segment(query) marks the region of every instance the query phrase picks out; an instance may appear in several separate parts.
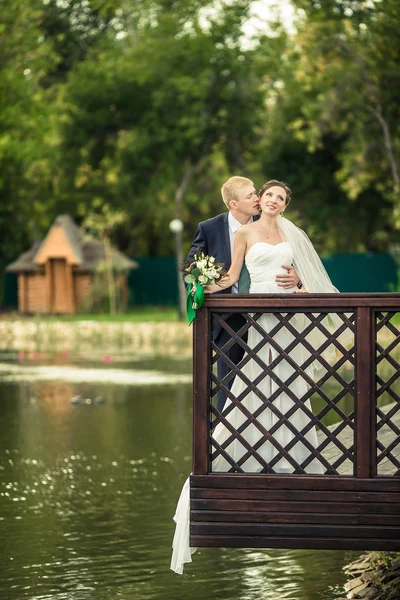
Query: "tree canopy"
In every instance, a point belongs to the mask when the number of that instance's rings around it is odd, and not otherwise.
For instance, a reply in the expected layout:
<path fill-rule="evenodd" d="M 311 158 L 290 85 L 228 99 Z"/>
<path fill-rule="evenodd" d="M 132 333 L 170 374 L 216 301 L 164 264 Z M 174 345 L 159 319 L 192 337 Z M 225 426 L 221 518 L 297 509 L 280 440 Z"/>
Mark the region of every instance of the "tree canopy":
<path fill-rule="evenodd" d="M 68 213 L 80 223 L 89 218 L 109 211 L 127 216 L 112 230 L 112 242 L 131 255 L 163 256 L 173 254 L 173 240 L 167 226 L 175 216 L 184 220 L 184 243 L 189 245 L 198 221 L 224 211 L 219 187 L 233 173 L 251 177 L 258 186 L 271 177 L 287 181 L 294 191 L 290 214 L 309 234 L 322 252 L 375 250 L 386 251 L 398 242 L 400 225 L 399 183 L 400 117 L 399 37 L 400 9 L 397 0 L 330 0 L 326 1 L 292 0 L 296 10 L 295 31 L 266 13 L 265 26 L 255 28 L 251 39 L 242 29 L 250 17 L 253 3 L 249 0 L 212 1 L 185 0 L 25 0 L 0 1 L 0 36 L 2 51 L 0 62 L 0 254 L 3 262 L 11 260 L 45 232 L 57 214 Z"/>

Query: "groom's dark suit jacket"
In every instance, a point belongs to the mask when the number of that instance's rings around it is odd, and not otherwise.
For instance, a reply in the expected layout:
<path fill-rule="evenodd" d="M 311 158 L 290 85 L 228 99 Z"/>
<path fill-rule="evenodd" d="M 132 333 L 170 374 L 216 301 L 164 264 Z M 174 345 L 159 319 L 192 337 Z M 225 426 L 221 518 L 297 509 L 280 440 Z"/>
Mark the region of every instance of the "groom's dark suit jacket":
<path fill-rule="evenodd" d="M 222 263 L 227 270 L 230 268 L 232 259 L 230 245 L 228 216 L 229 212 L 225 212 L 199 224 L 193 243 L 187 258 L 191 260 L 196 252 L 203 251 L 206 255 L 214 256 L 217 263 Z M 223 348 L 230 338 L 229 334 L 219 325 L 214 322 L 212 326 L 212 340 L 219 348 Z M 241 329 L 246 322 L 246 318 L 239 313 L 234 313 L 229 316 L 226 321 L 233 330 L 237 332 Z M 244 351 L 240 344 L 235 344 L 225 353 L 233 363 L 237 365 L 243 357 Z M 249 293 L 250 278 L 245 265 L 242 270 L 239 282 L 239 287 L 240 293 Z M 227 363 L 222 359 L 217 360 L 218 380 L 223 381 L 230 372 L 230 368 Z M 226 401 L 226 395 L 221 388 L 218 393 L 217 410 L 222 411 Z M 226 288 L 219 293 L 228 294 L 232 292 L 232 288 Z M 247 333 L 242 336 L 243 341 L 247 342 Z M 226 384 L 230 388 L 233 380 Z M 260 218 L 256 215 L 255 219 Z"/>
<path fill-rule="evenodd" d="M 232 259 L 230 247 L 228 216 L 228 211 L 205 221 L 199 223 L 192 245 L 187 258 L 192 259 L 194 255 L 200 251 L 207 255 L 213 256 L 216 263 L 222 263 L 227 270 L 230 268 Z M 221 291 L 221 293 L 230 293 L 232 288 L 228 288 Z"/>
<path fill-rule="evenodd" d="M 214 257 L 216 262 L 224 264 L 227 270 L 230 268 L 232 260 L 230 245 L 228 215 L 228 211 L 205 221 L 201 222 L 198 226 L 193 243 L 187 257 L 190 261 L 199 250 L 206 254 Z M 232 288 L 226 288 L 219 293 L 231 293 Z M 254 220 L 257 220 L 259 217 L 255 215 Z M 245 266 L 242 268 L 247 270 Z M 244 291 L 248 292 L 248 288 Z"/>
<path fill-rule="evenodd" d="M 224 264 L 227 270 L 230 268 L 232 260 L 230 245 L 228 215 L 228 211 L 205 221 L 201 222 L 198 226 L 193 243 L 187 257 L 190 261 L 199 250 L 215 258 L 215 262 Z M 243 293 L 248 293 L 250 280 L 246 267 L 244 265 L 241 275 L 241 283 L 243 279 Z M 218 326 L 213 332 L 213 340 L 218 336 L 220 329 Z M 218 293 L 231 293 L 232 287 L 222 290 Z M 260 218 L 255 215 L 254 220 Z"/>

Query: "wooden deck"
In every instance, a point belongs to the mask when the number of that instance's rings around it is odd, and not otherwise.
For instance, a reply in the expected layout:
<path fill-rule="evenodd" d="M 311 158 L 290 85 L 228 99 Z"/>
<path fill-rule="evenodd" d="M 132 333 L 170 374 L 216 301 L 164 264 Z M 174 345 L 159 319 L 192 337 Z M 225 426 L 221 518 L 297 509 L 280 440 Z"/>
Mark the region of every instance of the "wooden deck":
<path fill-rule="evenodd" d="M 194 414 L 193 471 L 191 478 L 191 515 L 190 546 L 253 547 L 400 550 L 400 330 L 396 325 L 396 315 L 400 310 L 400 294 L 357 294 L 323 295 L 310 294 L 297 296 L 279 295 L 216 296 L 208 297 L 196 320 L 194 334 Z M 297 463 L 290 451 L 296 441 L 283 446 L 273 437 L 280 424 L 268 431 L 257 422 L 257 415 L 267 408 L 284 424 L 293 430 L 290 414 L 298 410 L 306 412 L 305 403 L 312 395 L 319 398 L 318 410 L 308 412 L 308 418 L 318 432 L 318 446 L 309 447 L 310 457 Z M 229 429 L 226 411 L 218 413 L 213 400 L 218 390 L 224 390 L 234 406 L 244 414 L 247 420 L 237 431 L 231 431 L 230 441 L 219 443 L 212 435 L 219 422 Z M 247 392 L 236 399 L 229 390 L 229 381 L 239 374 L 243 380 L 243 364 L 252 359 L 263 368 L 255 380 L 246 379 Z M 269 463 L 256 451 L 267 440 L 276 447 L 279 456 Z M 258 412 L 250 415 L 242 400 L 250 390 L 263 404 Z M 249 447 L 244 432 L 250 423 L 262 433 L 261 444 Z M 273 401 L 282 391 L 290 398 L 295 406 L 285 413 L 280 413 Z M 299 366 L 292 360 L 292 350 L 300 343 L 305 347 L 310 358 Z M 270 364 L 260 363 L 259 349 L 267 344 L 278 352 Z M 230 463 L 226 473 L 212 473 L 212 461 L 220 454 Z M 316 382 L 310 378 L 307 369 L 312 360 L 320 361 L 324 374 Z M 327 312 L 340 316 L 342 324 L 336 332 L 329 331 L 325 325 Z M 228 333 L 229 341 L 222 346 L 213 340 L 211 332 L 216 325 Z M 308 383 L 302 398 L 295 397 L 290 383 L 299 377 Z M 292 317 L 303 312 L 310 323 L 303 332 L 295 331 Z M 245 456 L 236 460 L 229 455 L 232 440 L 236 440 L 246 448 Z M 257 320 L 262 313 L 274 313 L 277 325 L 270 331 Z M 327 339 L 316 351 L 306 340 L 314 329 Z M 215 363 L 222 359 L 229 365 L 230 374 L 221 381 L 215 373 Z M 282 359 L 292 366 L 293 376 L 283 381 L 277 368 Z M 262 390 L 262 381 L 267 375 L 275 382 L 277 389 L 269 398 Z M 244 354 L 238 365 L 231 361 L 229 351 L 233 344 L 241 345 Z M 251 327 L 257 330 L 261 340 L 257 348 L 247 346 L 247 333 Z M 312 475 L 307 472 L 307 466 L 314 458 L 323 464 L 324 474 Z M 261 472 L 246 473 L 244 465 L 249 456 L 259 461 Z M 276 468 L 280 457 L 285 457 L 292 464 L 292 473 L 280 473 Z M 244 316 L 243 326 L 231 328 L 229 316 L 239 313 Z M 335 346 L 336 358 L 328 363 L 322 356 L 328 345 Z M 354 337 L 351 347 L 342 345 L 339 334 L 346 330 Z M 282 327 L 290 332 L 292 341 L 286 346 L 280 345 Z M 328 426 L 324 424 L 328 412 L 336 414 L 336 424 Z M 304 431 L 296 431 L 296 439 L 307 445 Z M 336 384 L 327 392 L 326 384 L 330 380 Z"/>

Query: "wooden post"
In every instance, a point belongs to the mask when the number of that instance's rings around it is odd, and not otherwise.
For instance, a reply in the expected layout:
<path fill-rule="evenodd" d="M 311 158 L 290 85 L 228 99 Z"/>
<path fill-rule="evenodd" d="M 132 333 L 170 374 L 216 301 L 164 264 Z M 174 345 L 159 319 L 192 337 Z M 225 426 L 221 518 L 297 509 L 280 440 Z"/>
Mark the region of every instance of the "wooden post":
<path fill-rule="evenodd" d="M 376 477 L 377 473 L 377 401 L 376 392 L 377 388 L 376 379 L 377 368 L 376 361 L 376 341 L 377 337 L 376 330 L 376 312 L 371 308 L 370 319 L 370 334 L 371 344 L 370 367 L 371 370 L 369 383 L 371 392 L 370 399 L 370 463 L 371 477 Z"/>
<path fill-rule="evenodd" d="M 373 457 L 375 447 L 376 427 L 374 373 L 374 341 L 373 336 L 374 328 L 372 322 L 373 310 L 368 307 L 361 307 L 357 308 L 356 331 L 356 408 L 355 412 L 356 432 L 356 478 L 369 478 L 375 475 L 372 468 L 376 461 Z"/>
<path fill-rule="evenodd" d="M 211 351 L 210 328 L 209 321 L 210 317 L 208 309 L 203 308 L 197 311 L 197 316 L 193 325 L 193 436 L 193 474 L 198 475 L 206 475 L 209 471 L 209 441 L 210 429 L 209 425 L 210 377 Z"/>

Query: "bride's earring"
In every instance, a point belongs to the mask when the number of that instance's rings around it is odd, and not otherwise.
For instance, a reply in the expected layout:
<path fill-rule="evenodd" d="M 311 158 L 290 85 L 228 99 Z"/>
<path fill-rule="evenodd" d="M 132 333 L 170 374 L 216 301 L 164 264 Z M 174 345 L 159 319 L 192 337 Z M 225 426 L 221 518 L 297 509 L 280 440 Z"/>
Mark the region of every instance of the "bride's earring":
<path fill-rule="evenodd" d="M 283 216 L 284 212 L 283 210 L 280 214 L 280 216 Z"/>

